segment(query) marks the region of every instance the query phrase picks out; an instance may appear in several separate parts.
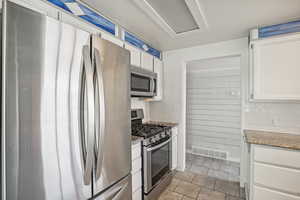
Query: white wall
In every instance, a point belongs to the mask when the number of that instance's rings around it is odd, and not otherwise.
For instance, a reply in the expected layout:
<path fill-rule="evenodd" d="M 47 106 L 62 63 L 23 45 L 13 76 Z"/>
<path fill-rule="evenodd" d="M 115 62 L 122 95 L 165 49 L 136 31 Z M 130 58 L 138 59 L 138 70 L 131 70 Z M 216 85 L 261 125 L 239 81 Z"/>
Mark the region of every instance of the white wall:
<path fill-rule="evenodd" d="M 242 70 L 246 70 L 247 64 L 247 50 L 248 42 L 247 38 L 240 39 L 211 44 L 176 50 L 164 52 L 163 56 L 164 62 L 164 96 L 163 101 L 159 102 L 150 103 L 150 118 L 156 120 L 173 121 L 179 123 L 178 130 L 178 166 L 179 170 L 183 170 L 185 167 L 185 160 L 186 138 L 185 132 L 186 128 L 185 120 L 186 108 L 186 63 L 190 61 L 213 58 L 231 56 L 241 56 L 241 64 Z"/>
<path fill-rule="evenodd" d="M 185 134 L 186 128 L 185 120 L 186 108 L 186 63 L 190 61 L 220 57 L 240 55 L 241 61 L 242 85 L 242 128 L 277 131 L 281 131 L 291 133 L 300 134 L 300 104 L 294 103 L 253 103 L 248 101 L 248 83 L 249 77 L 248 54 L 248 38 L 238 39 L 211 44 L 182 49 L 164 52 L 163 54 L 164 62 L 164 96 L 163 101 L 150 103 L 150 119 L 156 120 L 173 121 L 179 123 L 178 132 L 178 169 L 182 171 L 185 167 L 185 158 L 186 138 Z M 245 170 L 243 166 L 241 168 L 241 185 L 245 180 Z M 244 156 L 245 151 L 242 140 L 242 148 L 241 152 Z M 246 162 L 243 155 L 240 160 L 243 164 Z"/>
<path fill-rule="evenodd" d="M 272 131 L 278 132 L 282 132 L 296 134 L 300 134 L 300 103 L 249 103 L 244 106 L 245 116 L 245 123 L 244 128 L 248 129 Z"/>
<path fill-rule="evenodd" d="M 202 153 L 202 150 L 212 150 L 215 152 L 227 152 L 227 160 L 240 161 L 241 143 L 241 105 L 240 90 L 241 84 L 240 61 L 240 57 L 236 56 L 228 57 L 193 61 L 187 63 L 187 97 L 186 124 L 187 146 L 187 151 L 194 153 Z M 217 158 L 220 154 L 209 155 Z"/>

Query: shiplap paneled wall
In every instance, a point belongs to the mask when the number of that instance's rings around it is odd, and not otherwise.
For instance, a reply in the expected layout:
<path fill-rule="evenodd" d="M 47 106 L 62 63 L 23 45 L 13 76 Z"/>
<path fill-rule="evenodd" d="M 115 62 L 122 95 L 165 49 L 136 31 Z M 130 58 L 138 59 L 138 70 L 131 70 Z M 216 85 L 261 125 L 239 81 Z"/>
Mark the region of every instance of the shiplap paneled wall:
<path fill-rule="evenodd" d="M 188 63 L 187 68 L 187 113 L 186 117 L 187 127 L 187 147 L 189 152 L 194 148 L 202 148 L 228 152 L 228 159 L 233 160 L 240 160 L 241 130 L 241 84 L 240 61 L 240 57 L 227 57 L 205 60 L 195 61 Z"/>

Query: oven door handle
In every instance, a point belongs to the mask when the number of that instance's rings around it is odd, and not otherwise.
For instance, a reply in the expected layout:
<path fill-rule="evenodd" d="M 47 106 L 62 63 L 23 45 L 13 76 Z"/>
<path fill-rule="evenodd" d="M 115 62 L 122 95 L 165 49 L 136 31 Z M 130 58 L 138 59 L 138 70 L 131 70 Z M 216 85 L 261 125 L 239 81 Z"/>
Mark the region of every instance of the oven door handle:
<path fill-rule="evenodd" d="M 171 138 L 168 139 L 168 140 L 156 146 L 149 148 L 146 149 L 147 152 L 149 152 L 160 148 L 165 145 L 171 141 Z"/>

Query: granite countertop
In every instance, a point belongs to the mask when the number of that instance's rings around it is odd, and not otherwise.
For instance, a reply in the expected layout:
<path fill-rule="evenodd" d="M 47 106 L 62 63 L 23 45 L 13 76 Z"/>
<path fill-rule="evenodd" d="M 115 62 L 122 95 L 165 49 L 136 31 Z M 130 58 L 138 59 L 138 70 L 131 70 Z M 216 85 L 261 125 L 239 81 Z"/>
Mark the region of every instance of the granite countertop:
<path fill-rule="evenodd" d="M 144 139 L 142 137 L 134 136 L 132 134 L 132 145 L 134 145 L 142 141 Z"/>
<path fill-rule="evenodd" d="M 144 123 L 147 124 L 152 124 L 156 125 L 167 126 L 174 127 L 178 125 L 178 123 L 170 122 L 155 121 L 148 121 Z"/>
<path fill-rule="evenodd" d="M 273 146 L 278 147 L 287 148 L 295 150 L 300 150 L 300 135 L 286 133 L 272 132 L 253 130 L 244 130 L 245 138 L 246 136 L 246 141 L 247 143 L 265 145 Z"/>

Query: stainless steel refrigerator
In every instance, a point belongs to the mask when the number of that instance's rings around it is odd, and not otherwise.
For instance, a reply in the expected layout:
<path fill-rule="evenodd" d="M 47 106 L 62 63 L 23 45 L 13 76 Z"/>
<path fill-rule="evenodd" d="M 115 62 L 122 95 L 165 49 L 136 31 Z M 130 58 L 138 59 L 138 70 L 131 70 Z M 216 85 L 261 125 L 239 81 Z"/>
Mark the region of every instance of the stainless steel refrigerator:
<path fill-rule="evenodd" d="M 4 1 L 2 13 L 2 140 L 2 199 L 11 200 L 83 200 L 87 199 L 108 200 L 131 200 L 131 150 L 129 79 L 129 51 L 89 33 L 8 1 Z"/>

